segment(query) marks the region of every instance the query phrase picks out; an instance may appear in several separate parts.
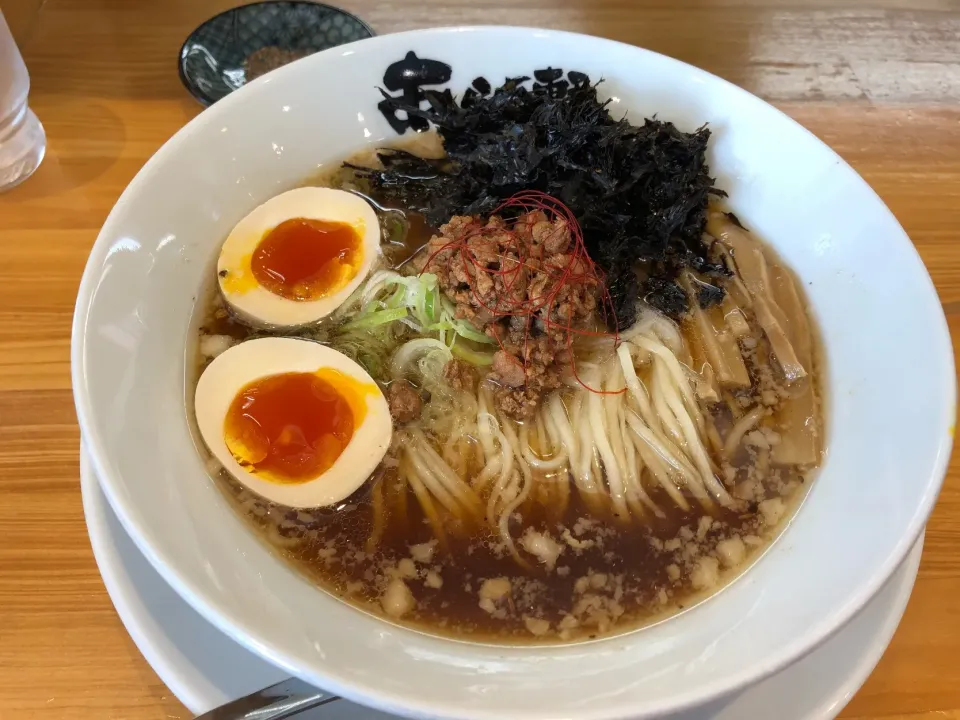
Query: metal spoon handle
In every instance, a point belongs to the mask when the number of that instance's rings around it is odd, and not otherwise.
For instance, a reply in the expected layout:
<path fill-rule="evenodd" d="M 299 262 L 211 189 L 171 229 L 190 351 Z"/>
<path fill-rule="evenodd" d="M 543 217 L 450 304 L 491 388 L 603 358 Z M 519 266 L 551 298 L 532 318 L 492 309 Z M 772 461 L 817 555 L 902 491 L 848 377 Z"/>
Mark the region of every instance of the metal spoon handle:
<path fill-rule="evenodd" d="M 339 700 L 339 697 L 322 691 L 296 678 L 290 678 L 281 682 L 221 706 L 197 717 L 196 720 L 279 720 L 292 717 L 306 710 Z"/>

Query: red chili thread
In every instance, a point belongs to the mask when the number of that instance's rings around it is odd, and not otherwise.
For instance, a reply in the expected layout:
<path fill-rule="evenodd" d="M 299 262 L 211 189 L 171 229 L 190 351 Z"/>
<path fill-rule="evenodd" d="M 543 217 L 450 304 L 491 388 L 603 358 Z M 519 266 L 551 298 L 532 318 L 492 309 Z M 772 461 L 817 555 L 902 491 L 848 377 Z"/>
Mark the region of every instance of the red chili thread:
<path fill-rule="evenodd" d="M 531 323 L 535 317 L 549 330 L 561 330 L 566 336 L 566 347 L 573 376 L 582 387 L 597 394 L 623 394 L 626 389 L 607 391 L 589 387 L 578 375 L 572 346 L 574 335 L 601 337 L 611 336 L 619 343 L 619 334 L 579 329 L 572 326 L 573 302 L 565 319 L 556 312 L 559 322 L 550 317 L 557 309 L 557 301 L 562 291 L 576 285 L 597 288 L 604 321 L 612 317 L 616 328 L 616 313 L 602 272 L 590 258 L 584 243 L 581 229 L 572 211 L 559 200 L 543 192 L 530 190 L 517 193 L 509 198 L 493 211 L 492 215 L 497 216 L 506 211 L 518 212 L 518 216 L 502 226 L 488 227 L 485 223 L 475 222 L 461 238 L 445 244 L 430 255 L 422 272 L 426 271 L 441 253 L 453 251 L 451 262 L 462 262 L 465 275 L 474 279 L 469 288 L 476 305 L 490 313 L 492 319 L 511 317 L 525 317 L 522 352 L 523 362 L 517 361 L 526 374 L 526 362 Z M 549 238 L 536 245 L 538 253 L 528 257 L 526 243 L 518 238 L 517 224 L 529 222 L 529 213 L 542 210 L 550 223 L 562 218 L 570 232 L 570 244 L 558 252 L 568 259 L 563 267 L 544 265 L 544 250 Z M 494 278 L 500 278 L 503 283 L 503 293 L 492 292 L 492 305 L 476 290 L 481 273 L 486 275 L 495 290 Z M 549 278 L 539 296 L 529 297 L 528 288 L 540 274 Z M 490 268 L 476 256 L 480 250 L 487 250 L 498 258 L 498 268 Z M 499 246 L 506 245 L 505 239 L 513 241 L 509 250 L 516 253 L 516 258 L 502 254 Z M 511 358 L 497 332 L 489 332 L 503 351 Z"/>

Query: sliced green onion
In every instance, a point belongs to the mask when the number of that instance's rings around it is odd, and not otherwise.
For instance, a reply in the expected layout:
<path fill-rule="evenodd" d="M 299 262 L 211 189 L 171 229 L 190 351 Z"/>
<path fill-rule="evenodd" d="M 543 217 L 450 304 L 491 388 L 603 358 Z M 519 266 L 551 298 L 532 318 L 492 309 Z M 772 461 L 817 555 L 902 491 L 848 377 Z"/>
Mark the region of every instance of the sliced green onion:
<path fill-rule="evenodd" d="M 443 333 L 449 330 L 453 330 L 453 326 L 447 322 L 439 322 L 437 323 L 433 323 L 423 326 L 423 330 L 428 332 L 432 332 Z"/>
<path fill-rule="evenodd" d="M 471 364 L 479 366 L 487 366 L 492 365 L 493 359 L 493 354 L 476 351 L 469 348 L 461 344 L 454 344 L 451 348 L 452 354 L 462 359 Z"/>
<path fill-rule="evenodd" d="M 472 341 L 485 344 L 495 344 L 495 340 L 486 335 L 479 332 L 470 324 L 465 321 L 455 319 L 451 321 L 456 332 L 463 337 Z"/>
<path fill-rule="evenodd" d="M 453 345 L 457 336 L 486 345 L 495 344 L 494 340 L 480 332 L 468 322 L 455 318 L 456 306 L 440 290 L 437 276 L 432 273 L 410 276 L 403 276 L 393 271 L 381 270 L 373 275 L 365 286 L 361 296 L 361 309 L 360 316 L 344 325 L 347 330 L 373 327 L 395 321 L 402 320 L 417 331 L 437 333 L 443 345 Z M 456 334 L 448 338 L 450 329 Z M 489 364 L 489 362 L 479 362 L 476 364 Z"/>
<path fill-rule="evenodd" d="M 361 304 L 366 305 L 371 301 L 385 288 L 396 283 L 404 278 L 394 271 L 384 270 L 380 270 L 373 274 L 364 286 L 361 294 L 362 300 Z"/>
<path fill-rule="evenodd" d="M 399 320 L 407 316 L 407 308 L 396 308 L 377 311 L 361 316 L 356 319 L 344 324 L 343 328 L 346 330 L 352 330 L 364 328 L 369 328 Z"/>
<path fill-rule="evenodd" d="M 406 343 L 397 350 L 390 362 L 391 372 L 394 378 L 404 377 L 408 373 L 413 362 L 430 353 L 439 352 L 445 360 L 449 360 L 452 356 L 449 348 L 439 340 L 431 338 L 419 338 Z"/>
<path fill-rule="evenodd" d="M 395 290 L 393 294 L 384 302 L 384 306 L 391 308 L 406 307 L 406 289 L 401 286 Z"/>

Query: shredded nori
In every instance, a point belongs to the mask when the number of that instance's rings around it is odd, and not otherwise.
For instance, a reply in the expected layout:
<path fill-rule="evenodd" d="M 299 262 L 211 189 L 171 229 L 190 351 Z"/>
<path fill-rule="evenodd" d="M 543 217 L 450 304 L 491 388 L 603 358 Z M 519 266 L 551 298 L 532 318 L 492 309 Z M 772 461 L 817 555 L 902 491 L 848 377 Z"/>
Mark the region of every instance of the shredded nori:
<path fill-rule="evenodd" d="M 704 126 L 691 133 L 680 132 L 672 123 L 648 117 L 639 127 L 610 116 L 609 101 L 600 101 L 596 87 L 584 73 L 548 69 L 534 72 L 535 84 L 528 90 L 525 77 L 509 79 L 490 94 L 488 81 L 477 77 L 459 103 L 449 90 L 424 92 L 428 109 L 382 93 L 388 109 L 428 120 L 436 126 L 448 157 L 443 160 L 427 160 L 397 149 L 379 152 L 384 170 L 357 168 L 385 198 L 426 216 L 427 221 L 436 227 L 457 214 L 488 214 L 519 190 L 537 190 L 553 195 L 569 207 L 580 222 L 588 252 L 605 274 L 619 327 L 626 328 L 635 321 L 638 296 L 675 318 L 688 311 L 688 297 L 675 281 L 679 270 L 689 267 L 704 277 L 718 279 L 730 274 L 724 265 L 713 261 L 703 241 L 708 195 L 726 195 L 715 187 L 704 156 L 711 132 Z M 697 302 L 711 304 L 723 298 L 722 287 L 710 285 L 699 292 Z"/>
<path fill-rule="evenodd" d="M 725 294 L 723 290 L 718 286 L 695 279 L 697 290 L 696 296 L 699 307 L 704 309 L 721 302 Z"/>

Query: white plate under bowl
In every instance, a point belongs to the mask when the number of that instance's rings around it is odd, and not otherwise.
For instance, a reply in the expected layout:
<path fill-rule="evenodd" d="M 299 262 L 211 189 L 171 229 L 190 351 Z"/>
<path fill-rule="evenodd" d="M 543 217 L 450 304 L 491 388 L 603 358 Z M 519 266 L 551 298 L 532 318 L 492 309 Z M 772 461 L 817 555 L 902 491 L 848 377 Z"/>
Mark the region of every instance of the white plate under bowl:
<path fill-rule="evenodd" d="M 107 497 L 128 533 L 165 580 L 202 615 L 247 648 L 302 679 L 385 711 L 449 720 L 613 720 L 656 716 L 704 704 L 781 670 L 826 640 L 865 606 L 912 549 L 937 498 L 949 456 L 955 412 L 955 377 L 949 332 L 934 287 L 908 237 L 874 192 L 830 149 L 776 109 L 717 77 L 652 52 L 597 38 L 551 31 L 497 27 L 429 30 L 377 37 L 310 56 L 242 87 L 192 120 L 148 162 L 119 199 L 94 246 L 79 291 L 73 331 L 73 382 L 81 430 Z M 186 424 L 184 352 L 197 291 L 209 277 L 219 245 L 235 223 L 255 205 L 363 147 L 388 143 L 397 137 L 377 107 L 386 67 L 412 53 L 453 66 L 448 88 L 460 93 L 480 74 L 496 82 L 548 66 L 585 72 L 598 80 L 614 114 L 639 119 L 654 114 L 689 131 L 707 121 L 713 131 L 709 163 L 737 216 L 774 246 L 803 281 L 824 339 L 829 458 L 788 530 L 756 565 L 712 599 L 659 626 L 605 640 L 552 648 L 484 646 L 431 637 L 384 623 L 320 591 L 266 549 L 240 521 L 204 470 Z"/>
<path fill-rule="evenodd" d="M 164 582 L 131 541 L 107 503 L 85 450 L 81 447 L 80 470 L 85 515 L 93 550 L 107 589 L 123 623 L 148 662 L 176 696 L 194 713 L 201 713 L 283 679 L 287 674 L 238 645 L 203 619 Z M 776 717 L 780 720 L 830 720 L 836 716 L 872 672 L 895 632 L 907 604 L 918 569 L 923 542 L 922 536 L 888 583 L 846 627 L 804 659 L 739 694 L 674 717 L 670 720 L 744 720 Z M 343 700 L 302 716 L 326 720 L 384 720 L 390 716 Z"/>

